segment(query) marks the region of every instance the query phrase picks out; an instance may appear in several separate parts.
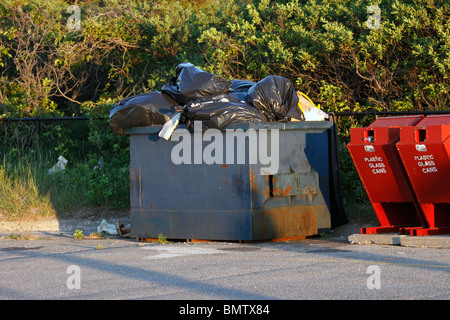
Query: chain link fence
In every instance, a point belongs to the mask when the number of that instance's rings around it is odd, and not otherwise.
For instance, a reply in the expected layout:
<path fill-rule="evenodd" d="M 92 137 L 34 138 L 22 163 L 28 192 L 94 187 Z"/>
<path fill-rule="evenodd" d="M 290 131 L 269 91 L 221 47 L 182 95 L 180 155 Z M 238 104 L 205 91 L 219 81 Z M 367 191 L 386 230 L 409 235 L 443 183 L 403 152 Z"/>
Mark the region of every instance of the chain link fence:
<path fill-rule="evenodd" d="M 104 132 L 111 131 L 105 119 L 96 119 L 80 116 L 78 117 L 58 117 L 36 118 L 8 118 L 0 120 L 1 125 L 0 136 L 0 155 L 3 159 L 7 154 L 16 155 L 19 157 L 27 153 L 32 152 L 40 156 L 46 153 L 53 152 L 59 153 L 70 152 L 73 158 L 83 159 L 88 152 L 92 152 L 93 146 L 89 139 L 89 135 L 91 128 L 93 122 L 97 122 L 96 127 L 101 126 Z M 378 117 L 391 116 L 446 114 L 450 114 L 450 111 L 410 111 L 400 112 L 378 111 L 369 111 L 365 112 L 344 112 L 334 113 L 337 120 L 338 133 L 343 142 L 349 138 L 350 127 L 361 126 L 367 126 Z"/>

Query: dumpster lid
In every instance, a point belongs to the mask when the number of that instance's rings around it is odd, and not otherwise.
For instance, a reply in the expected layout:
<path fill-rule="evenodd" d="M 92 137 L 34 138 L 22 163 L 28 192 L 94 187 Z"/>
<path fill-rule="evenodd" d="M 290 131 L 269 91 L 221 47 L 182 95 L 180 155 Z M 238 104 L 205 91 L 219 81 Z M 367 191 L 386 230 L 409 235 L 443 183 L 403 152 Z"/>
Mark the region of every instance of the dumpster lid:
<path fill-rule="evenodd" d="M 239 123 L 231 124 L 225 128 L 220 131 L 224 131 L 228 129 L 241 129 L 246 130 L 251 128 L 256 130 L 259 129 L 263 129 L 294 130 L 327 130 L 334 126 L 332 121 L 293 121 L 291 122 L 287 122 L 285 123 L 281 122 L 255 123 L 257 122 Z M 155 125 L 153 126 L 137 127 L 126 129 L 125 132 L 126 135 L 143 134 L 158 134 L 163 127 L 160 125 Z M 177 128 L 183 129 L 187 127 L 183 125 L 179 125 Z"/>

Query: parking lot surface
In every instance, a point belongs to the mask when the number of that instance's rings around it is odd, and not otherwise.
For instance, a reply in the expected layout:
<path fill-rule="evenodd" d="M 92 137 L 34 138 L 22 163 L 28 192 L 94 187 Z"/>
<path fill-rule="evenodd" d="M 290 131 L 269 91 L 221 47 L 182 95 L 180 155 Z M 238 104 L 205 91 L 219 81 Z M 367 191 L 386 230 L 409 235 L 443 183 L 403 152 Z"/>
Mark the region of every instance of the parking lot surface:
<path fill-rule="evenodd" d="M 295 241 L 247 243 L 225 242 L 171 242 L 164 244 L 115 237 L 77 240 L 71 234 L 38 233 L 29 240 L 18 240 L 4 234 L 0 240 L 0 299 L 14 300 L 29 299 L 59 299 L 106 300 L 110 299 L 183 300 L 349 300 L 393 300 L 400 299 L 448 300 L 450 296 L 450 258 L 448 249 L 411 247 L 388 245 L 360 245 L 350 243 L 346 237 L 316 238 Z"/>

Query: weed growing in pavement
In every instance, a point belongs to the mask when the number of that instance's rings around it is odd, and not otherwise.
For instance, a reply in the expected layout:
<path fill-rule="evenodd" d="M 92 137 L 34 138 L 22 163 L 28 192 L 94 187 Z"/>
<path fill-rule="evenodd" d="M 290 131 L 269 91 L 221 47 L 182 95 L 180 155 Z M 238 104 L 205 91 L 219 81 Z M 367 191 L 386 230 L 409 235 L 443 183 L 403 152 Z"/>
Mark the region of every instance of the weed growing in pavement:
<path fill-rule="evenodd" d="M 162 234 L 162 233 L 161 231 L 158 235 L 158 244 L 166 244 L 168 242 L 166 237 Z"/>
<path fill-rule="evenodd" d="M 74 239 L 83 239 L 84 237 L 84 236 L 82 231 L 77 229 L 77 230 L 74 231 L 73 235 Z"/>

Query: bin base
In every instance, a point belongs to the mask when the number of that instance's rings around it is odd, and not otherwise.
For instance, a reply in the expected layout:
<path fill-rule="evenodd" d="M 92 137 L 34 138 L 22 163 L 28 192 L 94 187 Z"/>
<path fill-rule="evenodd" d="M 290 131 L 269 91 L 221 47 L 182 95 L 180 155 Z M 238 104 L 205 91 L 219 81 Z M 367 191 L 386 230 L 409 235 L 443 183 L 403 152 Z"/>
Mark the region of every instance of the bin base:
<path fill-rule="evenodd" d="M 388 226 L 383 226 L 381 227 L 377 227 L 361 228 L 361 234 L 373 234 L 394 233 L 398 233 L 406 235 L 417 236 L 427 236 L 431 235 L 450 234 L 450 227 L 429 228 L 423 227 L 410 227 Z"/>
<path fill-rule="evenodd" d="M 386 233 L 399 232 L 400 228 L 401 227 L 393 226 L 384 226 L 380 227 L 375 227 L 361 228 L 361 234 L 379 234 Z"/>
<path fill-rule="evenodd" d="M 409 232 L 411 236 L 427 236 L 434 235 L 449 234 L 450 232 L 450 227 L 429 228 L 418 227 L 420 228 L 411 228 L 410 232 Z"/>

